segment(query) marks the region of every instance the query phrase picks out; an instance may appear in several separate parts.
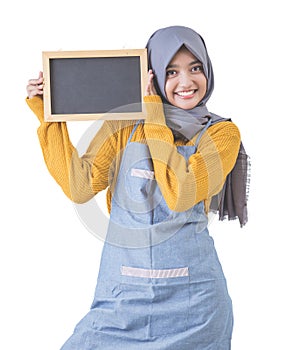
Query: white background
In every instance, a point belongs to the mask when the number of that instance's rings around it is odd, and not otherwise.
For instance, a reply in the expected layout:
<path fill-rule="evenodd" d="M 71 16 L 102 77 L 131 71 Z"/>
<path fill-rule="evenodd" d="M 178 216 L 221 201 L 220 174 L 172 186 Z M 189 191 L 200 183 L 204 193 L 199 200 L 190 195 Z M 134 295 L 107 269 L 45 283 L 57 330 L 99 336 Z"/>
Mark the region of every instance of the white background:
<path fill-rule="evenodd" d="M 87 312 L 91 303 L 97 278 L 102 242 L 87 231 L 77 214 L 74 207 L 51 177 L 44 164 L 36 133 L 39 123 L 25 103 L 27 79 L 37 76 L 42 67 L 41 52 L 52 50 L 69 50 L 143 48 L 151 34 L 160 27 L 177 24 L 189 26 L 201 33 L 205 39 L 215 72 L 215 91 L 207 107 L 215 113 L 232 118 L 241 129 L 243 141 L 252 161 L 252 174 L 249 207 L 249 223 L 241 230 L 237 222 L 219 222 L 214 219 L 210 227 L 228 282 L 228 287 L 234 303 L 235 323 L 232 350 L 293 349 L 292 330 L 293 294 L 292 271 L 292 172 L 292 42 L 291 9 L 289 1 L 225 0 L 145 1 L 72 1 L 12 1 L 1 4 L 1 62 L 0 67 L 1 89 L 1 171 L 0 302 L 0 348 L 7 350 L 25 349 L 34 350 L 57 350 L 70 335 L 75 325 Z M 90 122 L 68 124 L 73 141 L 76 145 Z"/>

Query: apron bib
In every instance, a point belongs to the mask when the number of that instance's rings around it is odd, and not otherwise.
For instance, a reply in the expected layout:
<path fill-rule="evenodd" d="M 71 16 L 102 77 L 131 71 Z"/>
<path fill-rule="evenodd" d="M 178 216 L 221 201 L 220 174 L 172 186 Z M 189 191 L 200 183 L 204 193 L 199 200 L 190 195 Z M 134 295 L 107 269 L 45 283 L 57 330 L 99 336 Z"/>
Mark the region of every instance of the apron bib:
<path fill-rule="evenodd" d="M 113 197 L 108 231 L 102 254 L 97 285 L 91 309 L 76 327 L 74 333 L 64 345 L 61 350 L 110 350 L 114 349 L 137 350 L 229 350 L 233 324 L 232 304 L 227 290 L 225 278 L 215 250 L 213 241 L 208 232 L 207 227 L 208 222 L 203 202 L 184 212 L 174 212 L 169 209 L 156 182 L 151 156 L 147 145 L 130 141 L 137 127 L 138 123 L 134 128 L 124 151 Z M 196 146 L 177 146 L 178 150 L 187 160 L 196 150 Z"/>

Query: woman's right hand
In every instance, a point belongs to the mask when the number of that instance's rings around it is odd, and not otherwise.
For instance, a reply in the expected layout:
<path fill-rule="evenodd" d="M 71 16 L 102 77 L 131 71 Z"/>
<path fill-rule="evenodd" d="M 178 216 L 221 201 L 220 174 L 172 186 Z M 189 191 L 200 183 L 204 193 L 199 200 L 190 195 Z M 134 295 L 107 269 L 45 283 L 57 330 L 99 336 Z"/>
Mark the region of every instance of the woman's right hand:
<path fill-rule="evenodd" d="M 157 95 L 156 88 L 155 90 L 154 83 L 154 78 L 155 76 L 152 70 L 149 70 L 148 73 L 148 79 L 146 87 L 145 95 L 147 96 L 152 95 Z"/>
<path fill-rule="evenodd" d="M 43 94 L 43 83 L 44 81 L 43 76 L 43 72 L 40 72 L 39 75 L 40 76 L 36 79 L 30 79 L 26 88 L 28 97 L 30 99 L 37 95 L 42 96 Z"/>

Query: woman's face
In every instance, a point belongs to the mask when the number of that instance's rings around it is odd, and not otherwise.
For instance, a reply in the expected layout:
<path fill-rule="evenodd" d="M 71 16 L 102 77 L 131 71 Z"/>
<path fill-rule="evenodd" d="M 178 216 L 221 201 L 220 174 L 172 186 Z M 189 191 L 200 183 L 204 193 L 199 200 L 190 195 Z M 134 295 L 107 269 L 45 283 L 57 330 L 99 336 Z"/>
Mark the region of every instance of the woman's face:
<path fill-rule="evenodd" d="M 175 106 L 186 110 L 191 109 L 198 105 L 205 95 L 207 88 L 207 80 L 204 74 L 201 62 L 188 50 L 183 46 L 175 55 L 166 69 L 165 93 L 168 101 Z"/>

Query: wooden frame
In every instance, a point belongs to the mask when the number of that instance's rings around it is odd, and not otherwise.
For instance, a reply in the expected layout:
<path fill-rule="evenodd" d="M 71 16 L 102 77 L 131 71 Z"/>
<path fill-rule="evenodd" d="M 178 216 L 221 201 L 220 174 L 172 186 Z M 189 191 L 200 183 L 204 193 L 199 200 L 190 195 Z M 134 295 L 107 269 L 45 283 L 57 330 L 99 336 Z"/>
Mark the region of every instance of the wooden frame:
<path fill-rule="evenodd" d="M 93 120 L 100 119 L 126 120 L 131 119 L 145 119 L 143 100 L 147 79 L 147 49 L 132 49 L 130 50 L 107 50 L 85 51 L 46 51 L 42 52 L 43 60 L 44 86 L 44 109 L 45 121 Z M 99 103 L 99 98 L 105 106 L 101 108 L 94 105 Z"/>

